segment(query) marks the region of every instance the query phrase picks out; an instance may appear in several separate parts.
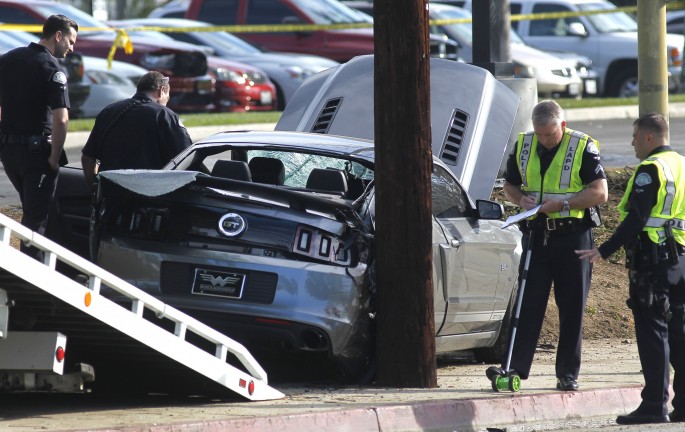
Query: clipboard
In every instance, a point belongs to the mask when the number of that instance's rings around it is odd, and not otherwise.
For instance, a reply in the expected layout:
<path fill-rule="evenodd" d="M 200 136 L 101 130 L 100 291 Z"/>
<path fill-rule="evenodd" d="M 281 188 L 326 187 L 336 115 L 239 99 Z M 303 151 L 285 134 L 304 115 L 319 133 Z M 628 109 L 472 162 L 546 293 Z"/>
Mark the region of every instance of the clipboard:
<path fill-rule="evenodd" d="M 502 229 L 506 228 L 520 221 L 535 215 L 540 209 L 543 206 L 540 204 L 532 209 L 510 216 L 506 219 Z"/>

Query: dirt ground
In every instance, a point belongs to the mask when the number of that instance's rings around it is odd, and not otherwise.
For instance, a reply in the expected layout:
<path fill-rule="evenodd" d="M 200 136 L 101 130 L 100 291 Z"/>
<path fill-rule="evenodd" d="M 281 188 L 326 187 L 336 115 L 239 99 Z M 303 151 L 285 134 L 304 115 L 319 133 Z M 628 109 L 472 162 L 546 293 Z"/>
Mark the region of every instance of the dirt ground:
<path fill-rule="evenodd" d="M 584 339 L 630 339 L 634 337 L 633 322 L 631 313 L 626 304 L 628 288 L 627 277 L 627 272 L 624 266 L 624 253 L 620 250 L 609 260 L 603 260 L 595 264 L 593 272 L 591 289 L 585 312 Z M 609 201 L 601 207 L 603 226 L 595 229 L 596 244 L 600 244 L 609 237 L 618 224 L 618 215 L 616 208 L 622 196 L 629 178 L 633 172 L 632 168 L 608 171 L 609 183 Z M 555 345 L 558 338 L 558 312 L 551 295 L 539 343 Z M 0 209 L 0 212 L 17 220 L 21 218 L 21 208 L 14 205 Z M 504 196 L 500 193 L 497 193 L 492 197 L 504 203 Z"/>

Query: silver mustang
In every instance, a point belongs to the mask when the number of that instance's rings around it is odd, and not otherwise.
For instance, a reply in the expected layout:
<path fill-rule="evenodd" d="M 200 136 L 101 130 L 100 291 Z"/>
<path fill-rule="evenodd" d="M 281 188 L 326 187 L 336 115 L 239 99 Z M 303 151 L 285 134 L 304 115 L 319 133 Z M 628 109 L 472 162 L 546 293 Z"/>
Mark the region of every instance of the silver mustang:
<path fill-rule="evenodd" d="M 250 348 L 268 346 L 326 353 L 354 380 L 368 374 L 374 349 L 375 278 L 374 271 L 376 248 L 374 243 L 375 219 L 374 148 L 371 140 L 319 133 L 283 131 L 261 132 L 223 132 L 198 141 L 160 171 L 123 170 L 100 173 L 90 226 L 90 255 L 98 264 L 127 281 L 216 328 Z M 439 352 L 474 349 L 481 360 L 498 361 L 506 337 L 505 324 L 515 294 L 521 250 L 521 232 L 514 226 L 503 228 L 503 206 L 487 199 L 473 199 L 458 177 L 463 176 L 485 196 L 497 172 L 515 113 L 506 116 L 508 124 L 499 124 L 503 138 L 488 171 L 470 165 L 482 159 L 475 137 L 484 137 L 479 128 L 498 127 L 479 111 L 471 111 L 472 101 L 465 105 L 453 104 L 450 110 L 466 116 L 467 138 L 462 137 L 461 157 L 455 152 L 433 152 L 432 177 L 432 229 L 436 343 Z M 63 170 L 57 202 L 62 220 L 68 220 L 70 171 Z M 489 83 L 495 91 L 480 99 L 481 105 L 493 106 L 493 98 L 508 89 Z M 68 243 L 79 219 L 74 216 L 71 227 L 61 227 L 62 240 Z M 472 73 L 472 66 L 449 62 L 458 66 L 457 70 Z M 468 123 L 468 118 L 479 121 L 478 125 Z M 446 155 L 448 164 L 436 155 Z M 452 117 L 442 114 L 446 122 Z"/>

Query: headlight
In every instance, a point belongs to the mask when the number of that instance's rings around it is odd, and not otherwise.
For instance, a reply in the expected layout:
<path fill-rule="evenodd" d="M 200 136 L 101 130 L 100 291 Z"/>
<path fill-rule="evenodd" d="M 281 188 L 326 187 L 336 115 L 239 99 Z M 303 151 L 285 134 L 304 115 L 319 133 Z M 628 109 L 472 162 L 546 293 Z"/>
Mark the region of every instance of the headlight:
<path fill-rule="evenodd" d="M 218 81 L 230 81 L 242 85 L 246 84 L 247 80 L 244 74 L 240 74 L 236 72 L 223 68 L 217 68 L 213 71 Z"/>
<path fill-rule="evenodd" d="M 514 72 L 515 76 L 522 78 L 535 78 L 535 69 L 533 66 L 523 65 L 514 61 Z"/>

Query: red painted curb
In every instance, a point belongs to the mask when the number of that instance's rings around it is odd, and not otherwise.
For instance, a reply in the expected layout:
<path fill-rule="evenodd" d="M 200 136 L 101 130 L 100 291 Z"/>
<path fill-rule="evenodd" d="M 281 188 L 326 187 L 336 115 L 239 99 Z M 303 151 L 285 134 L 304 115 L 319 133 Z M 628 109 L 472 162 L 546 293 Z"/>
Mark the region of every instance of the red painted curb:
<path fill-rule="evenodd" d="M 601 389 L 573 392 L 560 392 L 531 395 L 513 394 L 507 398 L 456 399 L 444 401 L 424 401 L 408 404 L 314 412 L 290 415 L 227 419 L 158 425 L 143 425 L 118 428 L 90 429 L 90 431 L 107 432 L 293 432 L 388 432 L 411 431 L 439 431 L 444 430 L 463 431 L 525 423 L 536 423 L 604 416 L 612 416 L 629 412 L 639 406 L 641 386 Z"/>

